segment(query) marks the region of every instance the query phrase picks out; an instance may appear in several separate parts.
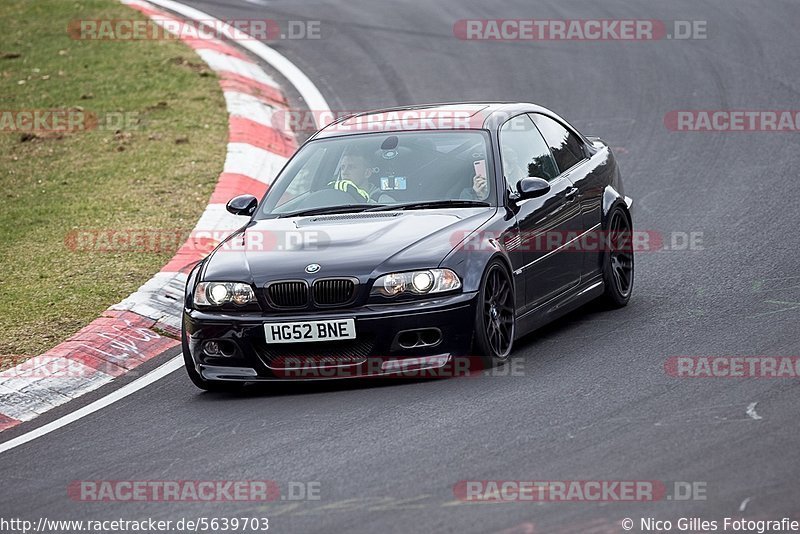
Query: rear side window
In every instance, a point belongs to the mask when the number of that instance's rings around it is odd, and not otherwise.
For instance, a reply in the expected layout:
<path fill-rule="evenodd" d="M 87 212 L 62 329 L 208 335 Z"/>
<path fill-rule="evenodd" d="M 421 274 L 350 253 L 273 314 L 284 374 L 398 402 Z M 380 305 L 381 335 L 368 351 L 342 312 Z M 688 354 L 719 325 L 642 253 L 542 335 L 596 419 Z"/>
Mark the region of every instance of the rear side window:
<path fill-rule="evenodd" d="M 515 117 L 506 122 L 501 128 L 499 137 L 501 158 L 504 175 L 511 189 L 516 191 L 516 184 L 524 177 L 540 177 L 549 181 L 556 177 L 558 173 L 548 147 L 545 141 L 528 116 L 524 114 Z"/>
<path fill-rule="evenodd" d="M 559 170 L 563 173 L 585 158 L 583 143 L 577 136 L 555 120 L 540 114 L 530 114 L 533 120 L 548 144 L 558 166 Z"/>

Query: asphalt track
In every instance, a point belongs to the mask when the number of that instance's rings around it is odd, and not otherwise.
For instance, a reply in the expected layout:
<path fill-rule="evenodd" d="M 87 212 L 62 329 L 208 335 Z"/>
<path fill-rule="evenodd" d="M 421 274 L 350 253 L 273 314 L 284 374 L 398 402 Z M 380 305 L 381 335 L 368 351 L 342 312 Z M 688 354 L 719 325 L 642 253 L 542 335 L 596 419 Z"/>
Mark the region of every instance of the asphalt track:
<path fill-rule="evenodd" d="M 268 516 L 274 532 L 493 532 L 511 528 L 515 532 L 621 532 L 619 519 L 644 517 L 720 519 L 728 515 L 767 519 L 799 514 L 800 436 L 797 379 L 681 379 L 666 375 L 663 362 L 672 355 L 799 355 L 800 302 L 797 217 L 800 195 L 797 133 L 671 132 L 662 123 L 666 112 L 684 109 L 797 109 L 800 55 L 796 28 L 800 5 L 790 1 L 758 2 L 738 0 L 647 2 L 601 1 L 485 2 L 457 0 L 431 1 L 190 1 L 193 6 L 221 18 L 320 19 L 323 39 L 273 43 L 316 83 L 333 109 L 351 110 L 425 102 L 486 99 L 535 101 L 559 112 L 586 133 L 600 135 L 616 148 L 638 229 L 664 234 L 702 232 L 702 249 L 639 253 L 633 299 L 627 308 L 609 313 L 590 306 L 529 337 L 515 349 L 523 376 L 481 376 L 476 378 L 363 385 L 269 389 L 241 397 L 198 393 L 181 370 L 80 421 L 0 455 L 2 516 L 82 519 Z M 706 40 L 638 42 L 464 42 L 453 37 L 453 23 L 460 18 L 566 18 L 708 20 Z M 708 499 L 643 503 L 543 503 L 466 504 L 454 502 L 453 484 L 466 479 L 557 480 L 649 480 L 706 482 Z M 295 503 L 91 503 L 71 501 L 65 489 L 72 480 L 233 480 L 320 481 L 321 500 Z M 759 419 L 745 413 L 754 402 Z"/>

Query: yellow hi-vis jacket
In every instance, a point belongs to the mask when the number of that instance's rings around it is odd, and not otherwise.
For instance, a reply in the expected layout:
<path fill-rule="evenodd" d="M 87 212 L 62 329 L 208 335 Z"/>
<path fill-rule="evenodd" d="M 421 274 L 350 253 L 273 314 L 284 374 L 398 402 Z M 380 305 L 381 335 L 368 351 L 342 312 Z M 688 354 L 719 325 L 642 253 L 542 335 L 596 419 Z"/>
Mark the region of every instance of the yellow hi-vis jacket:
<path fill-rule="evenodd" d="M 344 179 L 338 179 L 328 183 L 328 186 L 331 186 L 335 189 L 346 192 L 354 192 L 361 196 L 366 200 L 370 200 L 370 196 L 369 192 L 355 184 L 353 181 Z"/>

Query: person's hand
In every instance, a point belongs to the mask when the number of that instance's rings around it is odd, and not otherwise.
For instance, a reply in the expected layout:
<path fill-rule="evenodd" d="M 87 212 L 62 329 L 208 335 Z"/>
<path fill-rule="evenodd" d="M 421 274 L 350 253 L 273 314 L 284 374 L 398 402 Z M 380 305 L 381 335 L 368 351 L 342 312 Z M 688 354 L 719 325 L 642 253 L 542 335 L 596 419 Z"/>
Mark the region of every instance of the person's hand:
<path fill-rule="evenodd" d="M 473 178 L 473 190 L 479 199 L 482 200 L 488 197 L 488 185 L 486 177 L 479 175 L 475 175 Z"/>

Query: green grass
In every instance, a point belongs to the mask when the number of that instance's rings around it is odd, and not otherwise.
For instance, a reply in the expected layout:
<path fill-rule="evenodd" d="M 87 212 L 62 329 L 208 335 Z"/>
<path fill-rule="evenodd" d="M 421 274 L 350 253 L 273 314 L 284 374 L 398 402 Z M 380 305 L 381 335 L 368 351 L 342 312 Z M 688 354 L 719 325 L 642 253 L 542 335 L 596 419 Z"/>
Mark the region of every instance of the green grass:
<path fill-rule="evenodd" d="M 175 41 L 75 41 L 66 33 L 69 22 L 75 19 L 120 19 L 143 18 L 139 13 L 111 0 L 3 0 L 0 9 L 5 24 L 0 36 L 0 110 L 60 109 L 81 107 L 102 117 L 111 112 L 138 113 L 138 121 L 117 132 L 101 129 L 58 136 L 46 135 L 24 141 L 20 133 L 0 132 L 0 369 L 46 351 L 100 315 L 104 309 L 126 297 L 159 270 L 173 255 L 174 249 L 158 253 L 73 251 L 64 242 L 70 231 L 92 229 L 190 231 L 206 204 L 224 162 L 227 134 L 227 114 L 218 81 L 191 49 Z"/>

